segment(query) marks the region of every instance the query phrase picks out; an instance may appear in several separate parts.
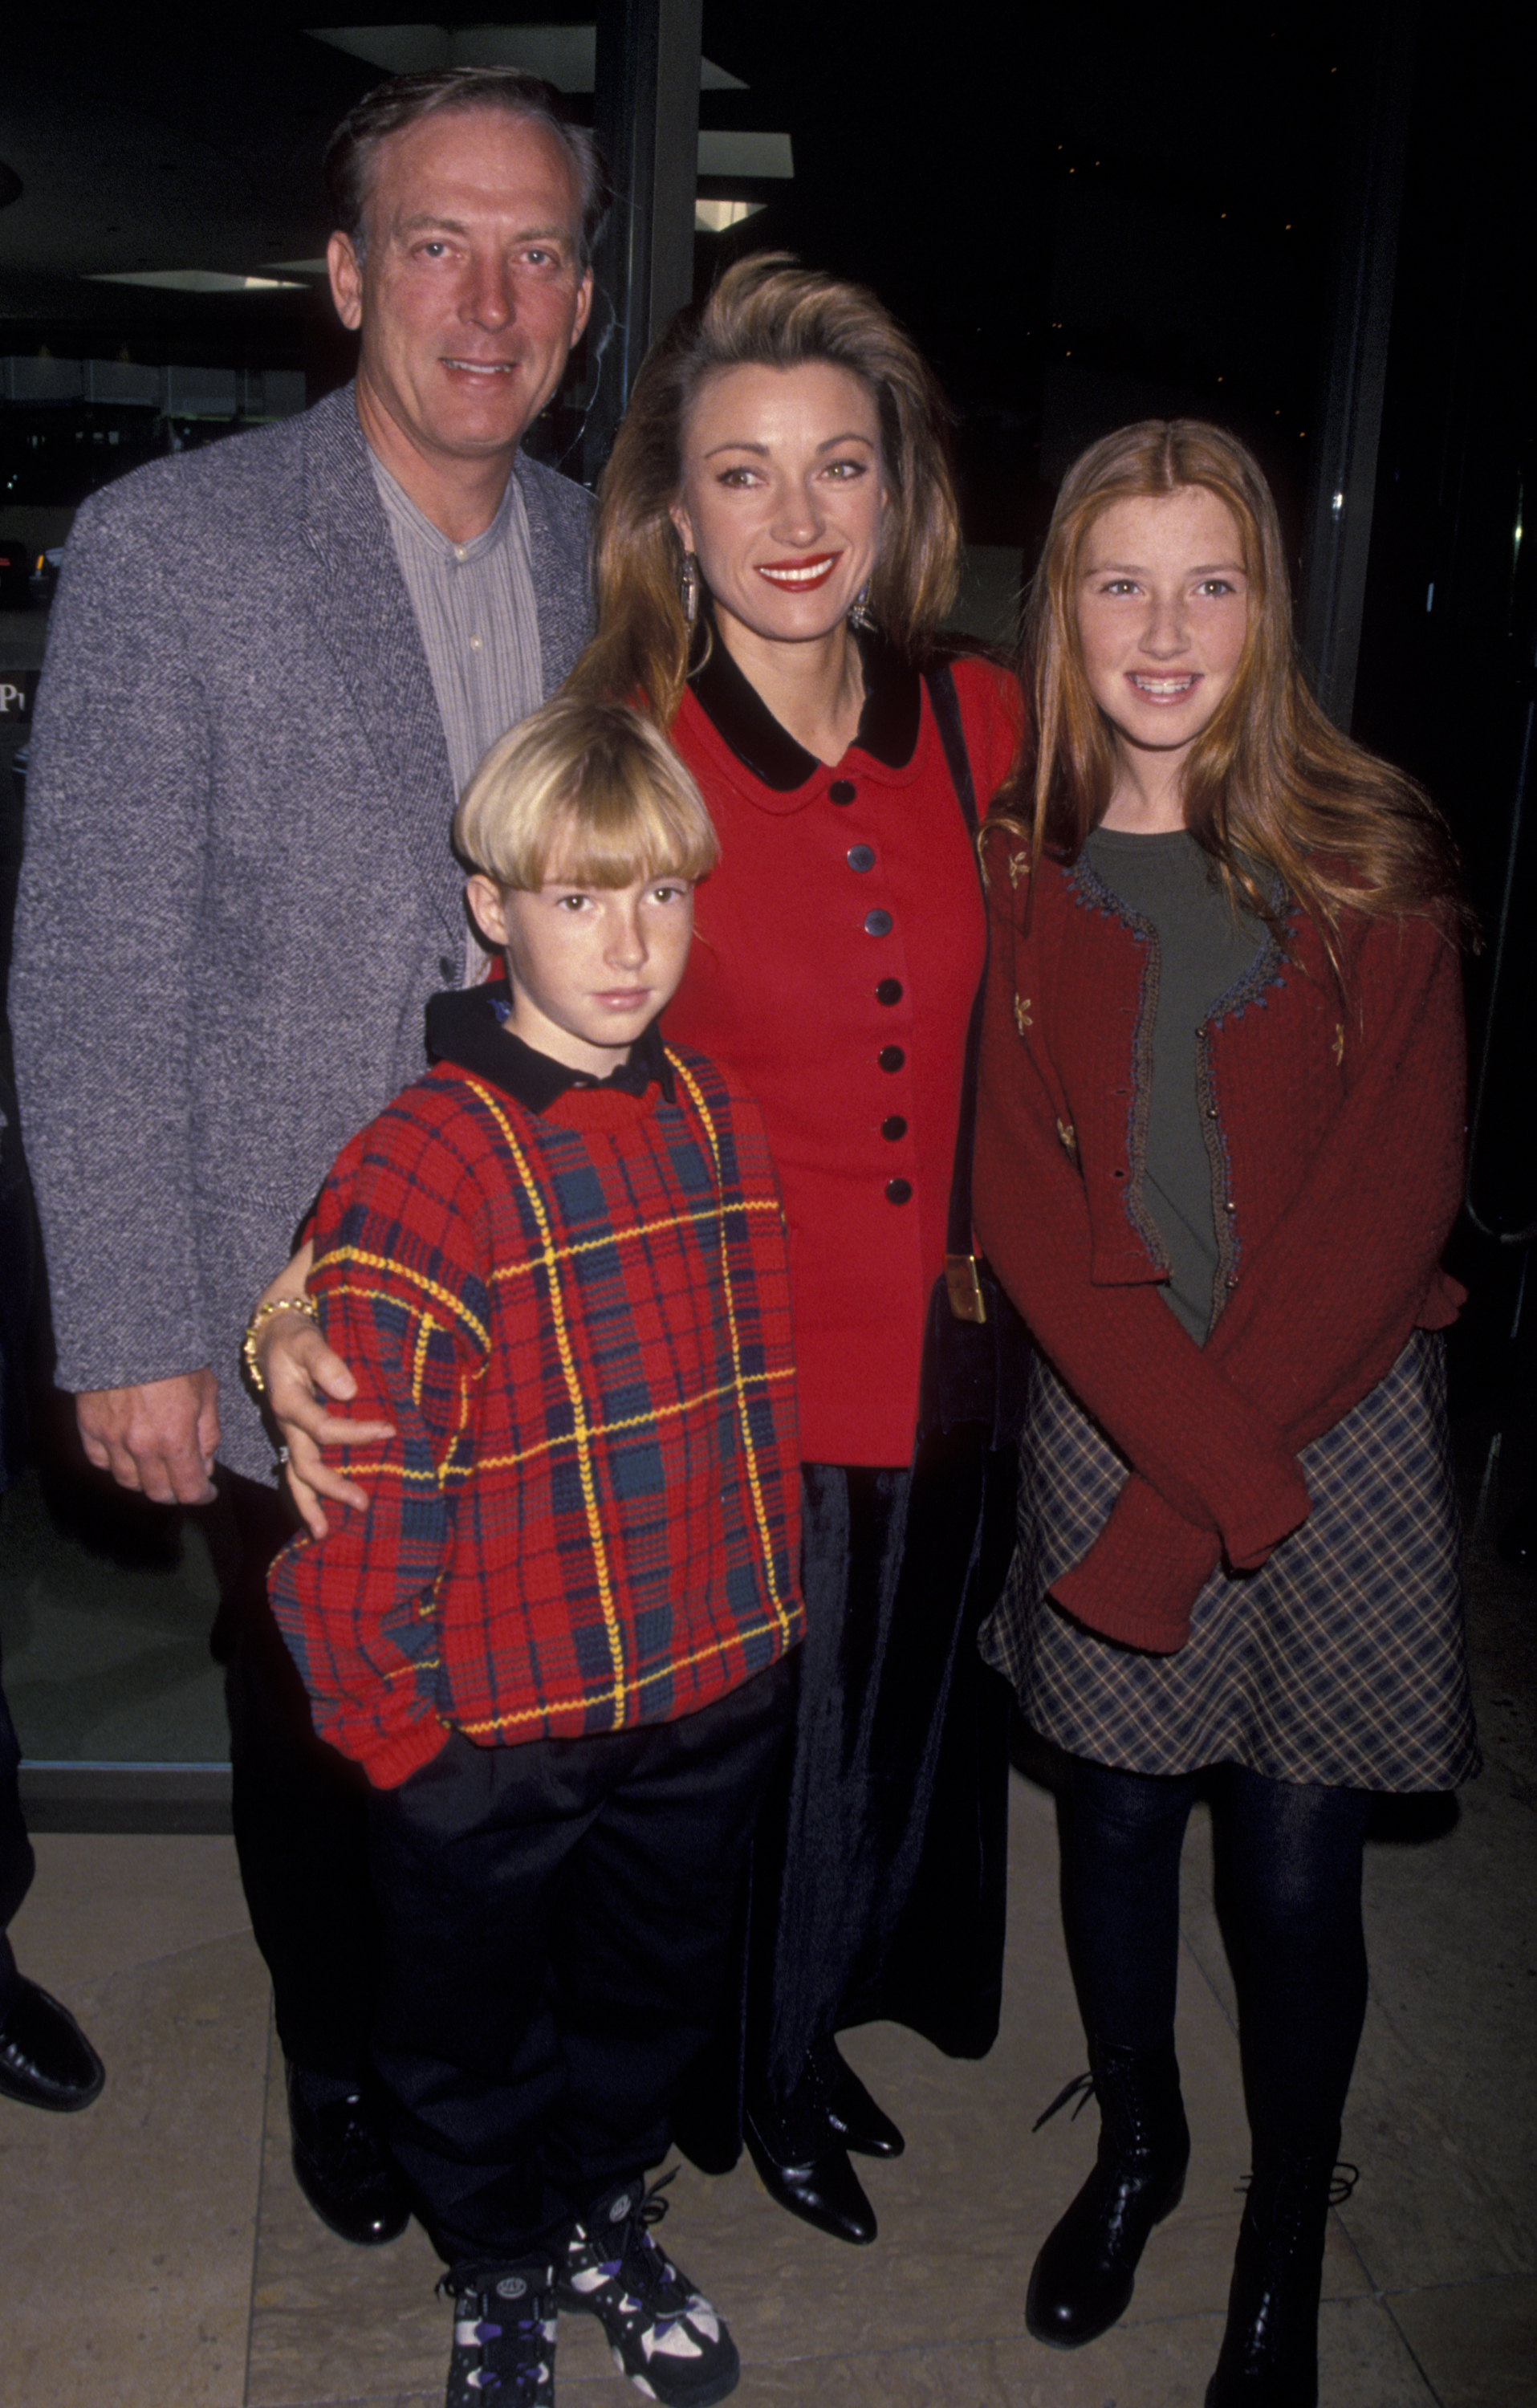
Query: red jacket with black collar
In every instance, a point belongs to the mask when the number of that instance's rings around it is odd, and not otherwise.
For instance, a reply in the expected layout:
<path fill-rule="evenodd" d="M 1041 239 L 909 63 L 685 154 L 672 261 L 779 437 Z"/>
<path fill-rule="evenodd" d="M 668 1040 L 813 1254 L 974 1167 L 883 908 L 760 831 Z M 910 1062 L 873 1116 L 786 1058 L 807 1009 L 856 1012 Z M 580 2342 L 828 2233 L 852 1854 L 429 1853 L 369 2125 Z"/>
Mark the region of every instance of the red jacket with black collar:
<path fill-rule="evenodd" d="M 865 639 L 868 697 L 857 738 L 836 767 L 817 762 L 776 722 L 720 644 L 686 695 L 669 735 L 701 789 L 723 840 L 720 865 L 696 892 L 696 940 L 684 982 L 667 1011 L 668 1034 L 721 1062 L 756 1099 L 764 1117 L 788 1220 L 801 1446 L 809 1461 L 907 1466 L 914 1441 L 925 1313 L 943 1260 L 969 1018 L 984 967 L 984 918 L 975 857 L 923 681 L 877 638 Z M 986 660 L 962 657 L 953 670 L 979 810 L 984 811 L 1013 758 L 1021 708 L 1017 686 Z"/>

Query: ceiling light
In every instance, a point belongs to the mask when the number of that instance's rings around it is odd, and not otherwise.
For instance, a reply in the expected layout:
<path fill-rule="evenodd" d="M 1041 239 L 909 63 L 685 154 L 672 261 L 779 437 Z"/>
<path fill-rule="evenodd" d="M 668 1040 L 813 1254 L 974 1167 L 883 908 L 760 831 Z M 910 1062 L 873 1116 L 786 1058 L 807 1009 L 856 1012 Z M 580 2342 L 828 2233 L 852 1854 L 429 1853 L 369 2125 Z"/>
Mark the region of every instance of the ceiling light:
<path fill-rule="evenodd" d="M 85 280 L 110 281 L 165 290 L 211 294 L 225 294 L 280 290 L 305 290 L 294 279 L 266 276 L 242 276 L 216 271 L 191 269 L 96 272 L 86 277 Z"/>
<path fill-rule="evenodd" d="M 697 232 L 721 234 L 759 213 L 766 203 L 739 199 L 711 199 L 697 198 L 695 205 L 695 223 Z"/>

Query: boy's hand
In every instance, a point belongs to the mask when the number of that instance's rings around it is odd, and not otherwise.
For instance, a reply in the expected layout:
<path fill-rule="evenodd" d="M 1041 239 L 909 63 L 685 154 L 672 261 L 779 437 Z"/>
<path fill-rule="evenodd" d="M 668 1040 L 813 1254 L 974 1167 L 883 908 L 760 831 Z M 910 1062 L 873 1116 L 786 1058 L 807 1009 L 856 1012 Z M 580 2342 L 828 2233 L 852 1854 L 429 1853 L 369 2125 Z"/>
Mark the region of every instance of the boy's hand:
<path fill-rule="evenodd" d="M 108 1471 L 121 1485 L 160 1503 L 192 1505 L 208 1502 L 214 1495 L 211 1475 L 220 1436 L 216 1378 L 210 1368 L 203 1367 L 195 1371 L 127 1386 L 79 1393 L 75 1399 L 77 1419 L 86 1457 L 94 1467 Z"/>

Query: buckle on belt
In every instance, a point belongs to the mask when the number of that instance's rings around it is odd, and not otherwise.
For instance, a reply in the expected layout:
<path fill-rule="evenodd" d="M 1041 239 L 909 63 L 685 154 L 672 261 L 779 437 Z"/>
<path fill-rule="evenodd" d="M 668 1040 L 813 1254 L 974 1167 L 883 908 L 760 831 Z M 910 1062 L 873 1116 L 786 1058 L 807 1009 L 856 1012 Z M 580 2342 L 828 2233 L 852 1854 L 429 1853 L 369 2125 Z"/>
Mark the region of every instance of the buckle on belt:
<path fill-rule="evenodd" d="M 982 1286 L 977 1257 L 969 1254 L 947 1254 L 944 1259 L 944 1276 L 951 1313 L 956 1320 L 984 1325 L 987 1319 L 984 1293 Z"/>

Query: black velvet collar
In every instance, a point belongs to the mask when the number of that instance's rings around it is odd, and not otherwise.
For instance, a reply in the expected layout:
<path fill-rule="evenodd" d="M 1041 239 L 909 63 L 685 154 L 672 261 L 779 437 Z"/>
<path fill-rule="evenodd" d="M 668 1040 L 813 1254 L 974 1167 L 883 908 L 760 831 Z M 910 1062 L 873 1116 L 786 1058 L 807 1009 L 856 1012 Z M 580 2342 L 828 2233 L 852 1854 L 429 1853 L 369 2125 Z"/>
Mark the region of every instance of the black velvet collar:
<path fill-rule="evenodd" d="M 792 793 L 824 771 L 825 766 L 783 729 L 732 658 L 716 633 L 706 663 L 690 680 L 691 690 L 719 735 L 759 782 L 774 793 Z M 857 634 L 867 693 L 854 746 L 890 768 L 903 768 L 912 757 L 921 724 L 920 677 L 878 632 L 864 629 Z"/>
<path fill-rule="evenodd" d="M 639 1097 L 654 1082 L 670 1104 L 674 1099 L 673 1082 L 658 1025 L 654 1021 L 633 1046 L 629 1061 L 620 1065 L 603 1081 L 571 1068 L 530 1046 L 505 1025 L 510 994 L 505 979 L 433 996 L 426 1006 L 426 1043 L 430 1056 L 467 1070 L 507 1094 L 526 1110 L 541 1115 L 572 1087 L 608 1086 Z"/>

